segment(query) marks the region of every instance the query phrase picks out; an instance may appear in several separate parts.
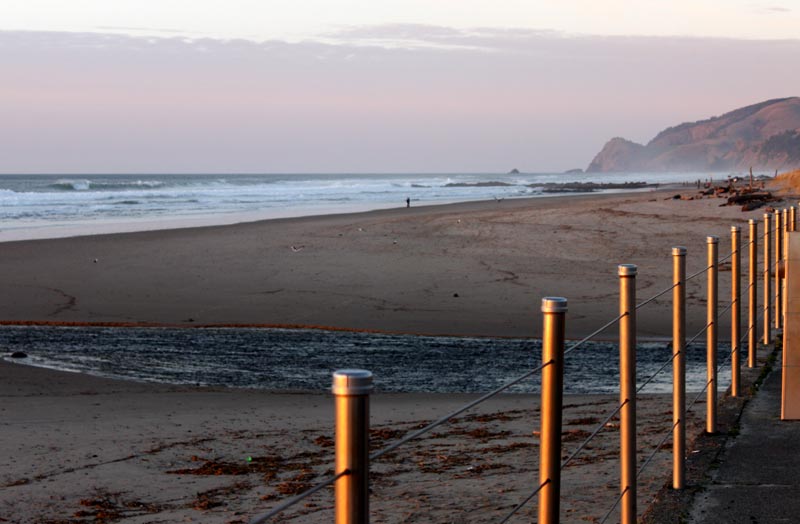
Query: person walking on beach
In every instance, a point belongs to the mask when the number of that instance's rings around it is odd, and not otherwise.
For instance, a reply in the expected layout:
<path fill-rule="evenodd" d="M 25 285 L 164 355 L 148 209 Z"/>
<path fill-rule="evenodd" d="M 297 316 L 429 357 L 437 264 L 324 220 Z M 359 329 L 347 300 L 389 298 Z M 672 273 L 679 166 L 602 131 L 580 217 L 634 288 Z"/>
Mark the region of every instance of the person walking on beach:
<path fill-rule="evenodd" d="M 406 200 L 406 207 L 409 208 L 410 208 L 410 197 L 407 197 Z"/>

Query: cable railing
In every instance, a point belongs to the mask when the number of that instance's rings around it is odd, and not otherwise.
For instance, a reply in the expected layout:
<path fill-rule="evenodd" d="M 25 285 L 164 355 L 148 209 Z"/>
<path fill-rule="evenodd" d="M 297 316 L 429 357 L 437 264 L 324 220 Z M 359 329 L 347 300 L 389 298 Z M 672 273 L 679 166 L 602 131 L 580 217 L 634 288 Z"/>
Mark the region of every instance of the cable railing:
<path fill-rule="evenodd" d="M 345 370 L 335 373 L 333 390 L 337 413 L 336 472 L 312 487 L 251 520 L 251 524 L 266 522 L 327 487 L 336 486 L 337 523 L 366 522 L 357 506 L 368 507 L 369 463 L 382 458 L 406 444 L 423 436 L 461 414 L 537 374 L 542 373 L 542 416 L 540 438 L 539 484 L 497 522 L 506 523 L 538 495 L 540 523 L 558 522 L 558 502 L 561 471 L 568 467 L 609 424 L 614 417 L 620 416 L 621 475 L 620 492 L 600 522 L 605 522 L 620 506 L 620 524 L 632 524 L 636 519 L 636 483 L 672 436 L 673 453 L 682 457 L 680 464 L 685 460 L 685 419 L 705 393 L 714 402 L 707 402 L 707 430 L 712 429 L 716 416 L 717 378 L 722 368 L 731 362 L 731 395 L 738 396 L 739 354 L 745 341 L 750 340 L 750 352 L 754 352 L 752 335 L 758 328 L 755 312 L 763 314 L 765 327 L 764 344 L 768 343 L 770 312 L 775 311 L 775 328 L 779 329 L 781 296 L 779 271 L 783 257 L 781 238 L 795 226 L 771 226 L 765 214 L 765 231 L 757 236 L 755 222 L 750 220 L 750 240 L 742 244 L 739 240 L 740 227 L 731 227 L 731 252 L 720 258 L 717 253 L 718 237 L 707 237 L 709 263 L 704 268 L 685 276 L 685 248 L 673 248 L 673 283 L 637 304 L 635 298 L 636 266 L 620 264 L 620 314 L 565 349 L 564 338 L 566 298 L 543 298 L 544 327 L 542 364 L 372 453 L 350 451 L 350 456 L 341 458 L 338 444 L 340 423 L 354 425 L 341 433 L 361 435 L 361 442 L 347 442 L 348 446 L 365 447 L 368 441 L 368 401 L 372 378 L 369 371 Z M 616 324 L 620 325 L 620 401 L 566 458 L 561 460 L 561 424 L 564 357 Z M 671 292 L 673 296 L 673 354 L 637 386 L 635 356 L 635 313 Z M 636 397 L 671 365 L 673 369 L 673 422 L 638 468 L 635 446 Z M 708 372 L 711 377 L 688 404 L 685 398 L 686 351 L 703 334 L 707 334 Z M 705 274 L 708 278 L 707 323 L 688 339 L 685 335 L 686 283 Z M 718 320 L 729 311 L 731 315 L 731 349 L 719 363 L 716 358 Z M 720 265 L 729 260 L 731 264 L 732 299 L 720 311 L 717 282 Z M 741 289 L 741 254 L 749 250 L 749 284 Z M 739 331 L 741 302 L 747 294 L 750 314 L 744 334 Z M 764 305 L 760 308 L 754 298 L 757 286 L 756 274 L 764 280 Z M 683 488 L 683 465 L 677 465 L 673 471 L 673 487 Z M 764 240 L 763 271 L 758 272 L 758 240 Z M 349 500 L 340 522 L 340 484 L 343 488 L 341 498 Z M 775 259 L 771 260 L 771 234 L 775 234 Z M 559 421 L 546 420 L 546 412 L 555 411 Z M 770 290 L 773 273 L 776 291 L 773 296 Z M 553 434 L 552 426 L 559 428 L 559 434 Z M 558 408 L 544 410 L 545 405 Z"/>
<path fill-rule="evenodd" d="M 507 522 L 520 510 L 531 500 L 545 487 L 551 482 L 549 479 L 539 485 L 535 490 L 522 501 L 514 507 L 514 509 L 501 520 L 498 523 L 503 524 Z"/>
<path fill-rule="evenodd" d="M 413 432 L 390 445 L 374 453 L 369 456 L 370 460 L 375 460 L 395 450 L 405 444 L 424 435 L 439 426 L 447 422 L 462 413 L 505 391 L 523 380 L 532 376 L 551 364 L 552 366 L 552 360 L 540 365 L 534 369 L 484 395 L 473 401 L 466 404 L 418 430 Z"/>

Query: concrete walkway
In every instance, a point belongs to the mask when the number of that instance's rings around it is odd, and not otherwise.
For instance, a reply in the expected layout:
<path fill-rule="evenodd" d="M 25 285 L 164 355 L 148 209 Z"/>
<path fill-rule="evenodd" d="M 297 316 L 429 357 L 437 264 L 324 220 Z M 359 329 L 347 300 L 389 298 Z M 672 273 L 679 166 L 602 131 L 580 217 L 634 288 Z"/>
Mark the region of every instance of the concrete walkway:
<path fill-rule="evenodd" d="M 765 524 L 791 522 L 800 523 L 800 421 L 780 421 L 781 382 L 780 354 L 774 369 L 766 379 L 762 387 L 745 408 L 741 420 L 740 434 L 731 441 L 721 455 L 719 468 L 711 473 L 712 480 L 707 489 L 696 496 L 688 522 L 698 524 Z"/>

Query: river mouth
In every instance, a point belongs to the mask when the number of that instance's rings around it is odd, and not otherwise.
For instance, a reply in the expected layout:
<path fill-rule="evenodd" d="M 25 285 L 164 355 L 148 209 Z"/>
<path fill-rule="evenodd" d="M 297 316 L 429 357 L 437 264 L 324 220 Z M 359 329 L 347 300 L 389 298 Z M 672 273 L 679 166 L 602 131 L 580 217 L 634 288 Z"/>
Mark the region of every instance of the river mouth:
<path fill-rule="evenodd" d="M 515 379 L 541 363 L 541 341 L 532 339 L 438 337 L 299 329 L 244 328 L 168 328 L 25 326 L 2 326 L 0 330 L 0 348 L 8 361 L 54 369 L 143 382 L 266 389 L 273 391 L 324 391 L 330 389 L 331 373 L 336 369 L 359 368 L 373 371 L 377 392 L 479 393 L 489 391 Z M 608 342 L 587 342 L 565 358 L 565 392 L 571 394 L 613 393 L 618 391 L 618 346 Z M 637 380 L 642 384 L 671 358 L 671 351 L 664 342 L 644 342 L 637 346 Z M 706 385 L 704 346 L 690 346 L 687 350 L 687 391 L 701 391 Z M 663 393 L 671 391 L 671 369 L 667 366 L 646 386 L 645 393 Z M 508 389 L 513 393 L 530 393 L 539 391 L 539 376 L 535 375 Z M 13 352 L 25 352 L 26 358 L 10 358 Z M 727 369 L 722 365 L 720 379 L 724 384 Z"/>

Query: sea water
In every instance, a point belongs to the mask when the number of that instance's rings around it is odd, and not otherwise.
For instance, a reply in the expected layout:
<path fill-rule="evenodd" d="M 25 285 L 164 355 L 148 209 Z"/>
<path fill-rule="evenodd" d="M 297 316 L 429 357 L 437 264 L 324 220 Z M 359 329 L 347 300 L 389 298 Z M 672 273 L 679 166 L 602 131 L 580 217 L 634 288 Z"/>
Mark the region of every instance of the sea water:
<path fill-rule="evenodd" d="M 174 175 L 0 175 L 0 241 L 195 226 L 226 224 L 264 219 L 363 211 L 405 206 L 408 198 L 413 206 L 455 202 L 557 195 L 577 190 L 563 185 L 567 183 L 673 183 L 703 179 L 703 174 L 643 174 L 637 173 L 615 174 L 556 173 L 516 174 L 455 174 L 354 174 Z"/>
<path fill-rule="evenodd" d="M 361 368 L 373 371 L 377 392 L 488 392 L 541 365 L 541 341 L 532 339 L 513 339 L 415 336 L 299 329 L 188 328 L 32 327 L 2 326 L 0 330 L 0 347 L 8 360 L 50 368 L 132 380 L 178 384 L 258 388 L 276 391 L 329 391 L 332 371 L 345 368 Z M 575 394 L 618 392 L 618 345 L 606 342 L 588 342 L 565 357 L 565 392 Z M 671 391 L 671 365 L 655 375 L 671 358 L 671 350 L 665 342 L 647 342 L 638 344 L 637 364 L 639 384 L 656 375 L 642 392 L 663 393 Z M 695 344 L 687 349 L 687 391 L 702 391 L 706 385 L 705 348 Z M 540 372 L 510 388 L 510 392 L 538 392 Z M 720 384 L 729 383 L 729 366 L 720 369 Z M 15 350 L 27 353 L 27 359 L 10 359 L 7 355 Z"/>
<path fill-rule="evenodd" d="M 22 350 L 29 355 L 23 362 L 53 368 L 143 381 L 264 388 L 274 390 L 323 390 L 329 387 L 331 371 L 338 368 L 359 367 L 373 370 L 379 391 L 485 392 L 517 376 L 521 370 L 539 365 L 540 343 L 535 340 L 447 338 L 293 330 L 242 329 L 177 329 L 5 327 L 0 328 L 0 355 Z M 704 176 L 697 174 L 587 174 L 581 173 L 457 174 L 199 175 L 0 175 L 0 241 L 231 223 L 260 219 L 347 212 L 405 206 L 407 197 L 413 206 L 439 203 L 558 195 L 576 190 L 559 184 L 645 182 L 650 184 L 691 182 Z M 591 342 L 567 361 L 566 390 L 573 393 L 610 392 L 617 388 L 615 346 Z M 640 346 L 640 380 L 670 356 L 662 343 Z M 699 371 L 689 371 L 689 386 L 701 389 L 705 382 L 701 352 L 688 352 Z M 651 391 L 667 390 L 668 377 L 662 376 L 649 386 Z M 536 391 L 538 381 L 532 378 L 511 391 Z"/>

